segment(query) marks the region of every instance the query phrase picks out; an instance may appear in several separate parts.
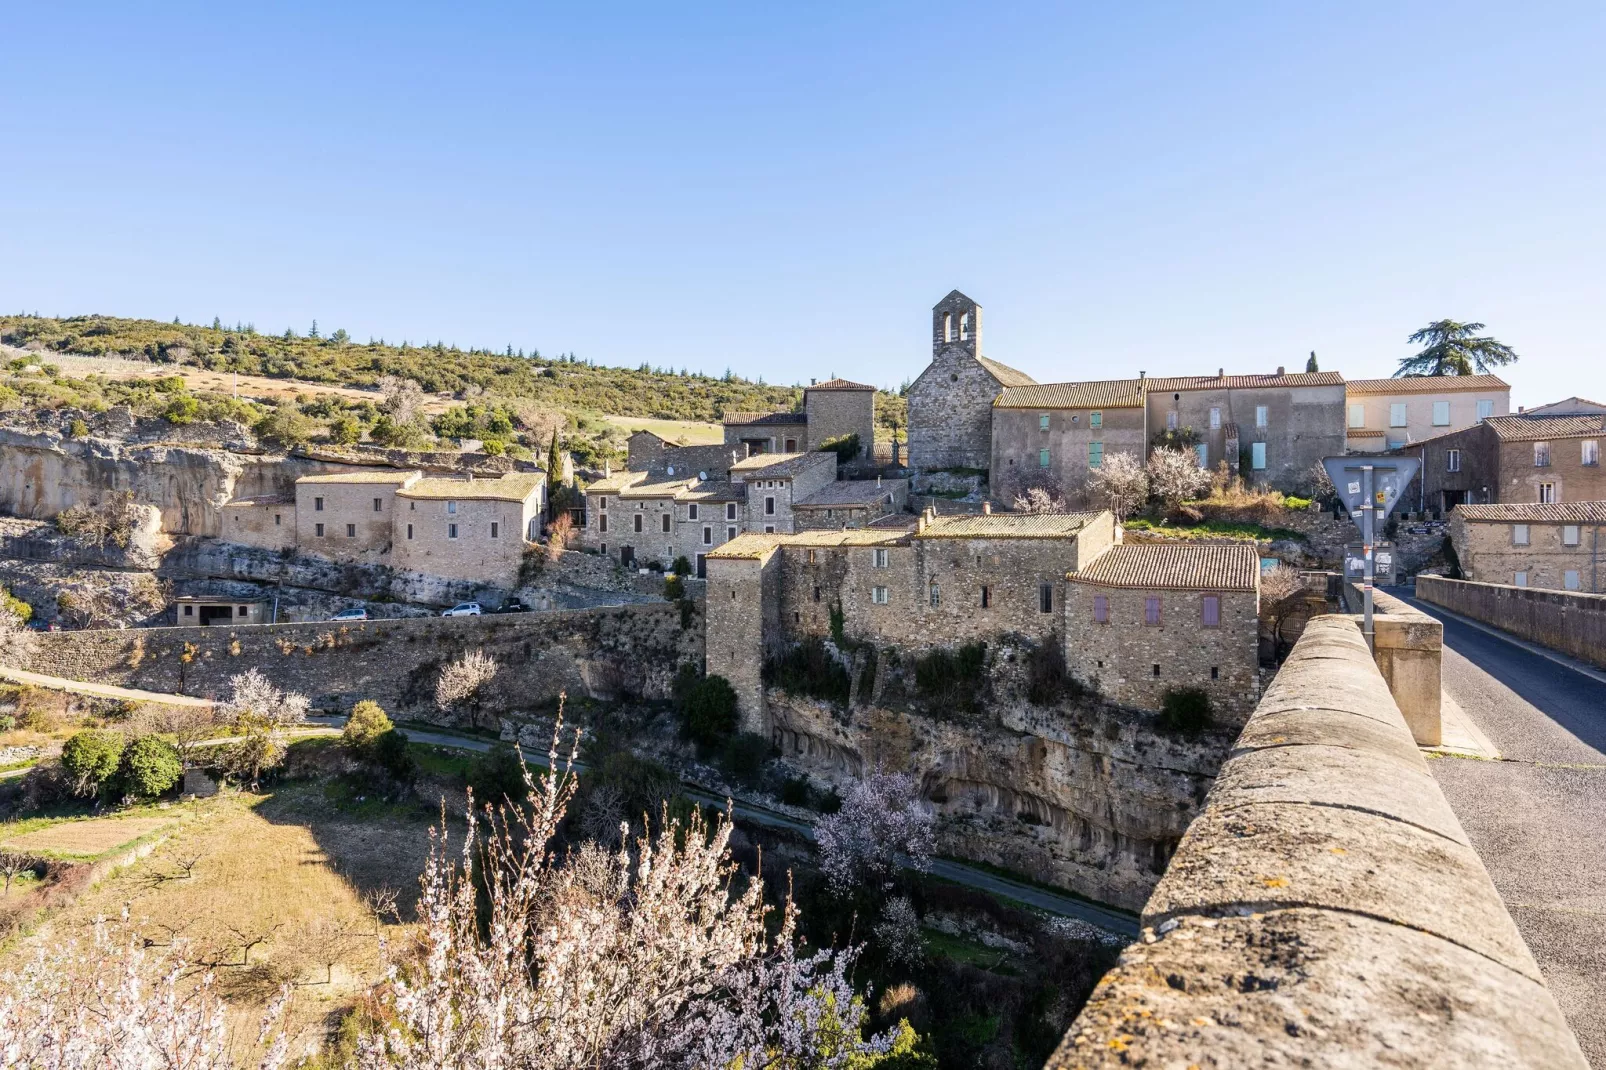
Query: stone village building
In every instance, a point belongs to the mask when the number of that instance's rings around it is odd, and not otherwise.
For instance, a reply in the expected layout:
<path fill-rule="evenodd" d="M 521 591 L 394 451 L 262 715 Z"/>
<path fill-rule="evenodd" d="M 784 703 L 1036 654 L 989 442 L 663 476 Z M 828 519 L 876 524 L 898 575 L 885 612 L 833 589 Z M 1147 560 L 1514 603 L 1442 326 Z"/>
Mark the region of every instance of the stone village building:
<path fill-rule="evenodd" d="M 381 565 L 438 577 L 512 589 L 516 583 L 525 548 L 538 538 L 545 504 L 545 475 L 539 472 L 517 472 L 490 479 L 425 477 L 419 470 L 361 470 L 305 476 L 296 480 L 294 497 L 271 495 L 237 498 L 222 506 L 222 540 L 270 550 L 290 550 L 339 562 Z"/>
<path fill-rule="evenodd" d="M 723 419 L 724 446 L 743 457 L 753 454 L 814 452 L 850 435 L 858 436 L 858 457 L 872 456 L 875 438 L 875 387 L 838 378 L 822 383 L 813 381 L 804 391 L 803 411 L 762 413 L 748 412 L 728 412 Z"/>
<path fill-rule="evenodd" d="M 1450 531 L 1464 579 L 1479 582 L 1606 594 L 1606 575 L 1602 575 L 1602 528 L 1606 526 L 1606 500 L 1551 504 L 1519 503 L 1459 505 L 1450 513 Z"/>
<path fill-rule="evenodd" d="M 1546 413 L 1525 412 L 1491 417 L 1476 425 L 1390 451 L 1392 455 L 1414 457 L 1421 461 L 1421 473 L 1406 490 L 1404 507 L 1445 513 L 1463 504 L 1521 503 L 1542 504 L 1606 500 L 1606 470 L 1601 463 L 1601 448 L 1606 439 L 1606 414 L 1592 411 L 1557 411 L 1555 406 L 1546 406 Z"/>
<path fill-rule="evenodd" d="M 1346 381 L 1346 450 L 1353 453 L 1374 452 L 1397 448 L 1481 423 L 1490 417 L 1507 415 L 1510 410 L 1510 386 L 1494 374 L 1459 376 L 1428 376 Z"/>
<path fill-rule="evenodd" d="M 1154 710 L 1167 687 L 1201 687 L 1229 720 L 1247 715 L 1258 697 L 1259 559 L 1252 544 L 1121 546 L 1109 511 L 1051 515 L 989 514 L 938 517 L 928 510 L 911 526 L 805 531 L 792 535 L 743 534 L 708 555 L 706 669 L 729 680 L 737 693 L 745 729 L 769 734 L 762 673 L 766 659 L 805 637 L 830 635 L 832 610 L 841 611 L 844 632 L 855 639 L 909 653 L 1015 636 L 1063 645 L 1070 671 L 1118 703 Z"/>

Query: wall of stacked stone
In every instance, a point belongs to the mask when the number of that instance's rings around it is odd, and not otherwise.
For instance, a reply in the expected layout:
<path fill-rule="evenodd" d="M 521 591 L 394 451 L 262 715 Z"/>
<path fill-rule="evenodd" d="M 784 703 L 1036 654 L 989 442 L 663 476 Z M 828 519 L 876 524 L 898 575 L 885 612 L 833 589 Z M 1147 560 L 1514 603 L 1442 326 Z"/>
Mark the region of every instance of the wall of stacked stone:
<path fill-rule="evenodd" d="M 964 347 L 956 344 L 941 351 L 908 391 L 908 464 L 919 469 L 962 467 L 984 469 L 989 465 L 992 447 L 992 404 L 1000 391 L 999 383 Z"/>
<path fill-rule="evenodd" d="M 1458 511 L 1452 511 L 1448 525 L 1464 578 L 1469 580 L 1497 584 L 1513 582 L 1518 571 L 1524 573 L 1528 586 L 1568 591 L 1569 577 L 1575 585 L 1571 590 L 1589 593 L 1606 593 L 1606 573 L 1601 560 L 1601 525 L 1546 523 L 1527 523 L 1527 544 L 1516 545 L 1513 522 L 1466 521 Z M 1570 546 L 1563 540 L 1568 527 L 1576 531 L 1577 542 Z"/>
<path fill-rule="evenodd" d="M 1091 410 L 996 408 L 992 409 L 991 488 L 994 498 L 1005 502 L 1033 487 L 1043 487 L 1077 505 L 1088 501 L 1087 482 L 1090 475 L 1090 444 L 1101 443 L 1105 459 L 1122 452 L 1141 462 L 1147 455 L 1145 413 L 1141 407 L 1101 409 L 1101 427 L 1091 428 Z M 1048 466 L 1042 466 L 1041 450 L 1048 449 Z M 1040 417 L 1049 417 L 1049 428 L 1043 431 Z"/>
<path fill-rule="evenodd" d="M 372 698 L 393 713 L 434 718 L 433 691 L 440 668 L 466 651 L 481 649 L 501 664 L 487 709 L 505 710 L 539 706 L 563 691 L 607 699 L 628 693 L 663 699 L 681 662 L 702 663 L 703 628 L 699 609 L 663 603 L 558 612 L 451 618 L 436 617 L 344 623 L 329 622 L 232 627 L 224 626 L 64 632 L 41 634 L 29 670 L 72 679 L 206 697 L 226 696 L 231 676 L 257 668 L 279 687 L 306 693 L 319 707 L 344 709 L 357 699 Z"/>
<path fill-rule="evenodd" d="M 1246 725 L 1142 914 L 1143 933 L 1099 984 L 1048 1064 L 1049 1070 L 1143 1066 L 1389 1066 L 1583 1068 L 1588 1064 L 1468 837 L 1440 792 L 1353 621 L 1329 615 L 1313 620 Z"/>
<path fill-rule="evenodd" d="M 711 560 L 706 587 L 706 673 L 725 677 L 736 691 L 743 730 L 769 736 L 770 728 L 766 713 L 762 672 L 764 663 L 781 634 L 778 581 L 781 570 L 780 553 L 774 548 L 748 558 Z"/>
<path fill-rule="evenodd" d="M 873 448 L 875 431 L 874 412 L 875 391 L 841 390 L 805 390 L 805 411 L 807 415 L 808 449 L 819 450 L 830 440 L 852 434 L 859 435 L 861 455 L 868 455 Z"/>
<path fill-rule="evenodd" d="M 1493 626 L 1517 636 L 1606 668 L 1606 595 L 1518 587 L 1499 584 L 1454 580 L 1436 576 L 1417 576 L 1416 594 L 1421 600 Z"/>

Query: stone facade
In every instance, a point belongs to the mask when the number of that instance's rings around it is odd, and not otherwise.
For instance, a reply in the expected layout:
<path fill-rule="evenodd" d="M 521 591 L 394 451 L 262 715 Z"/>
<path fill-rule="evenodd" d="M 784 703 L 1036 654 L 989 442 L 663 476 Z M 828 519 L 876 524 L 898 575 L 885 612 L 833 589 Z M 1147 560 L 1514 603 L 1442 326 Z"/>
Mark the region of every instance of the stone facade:
<path fill-rule="evenodd" d="M 732 465 L 730 475 L 733 482 L 743 485 L 746 490 L 746 530 L 768 533 L 786 533 L 794 530 L 792 508 L 794 502 L 807 499 L 836 481 L 837 457 L 832 453 L 804 453 L 751 457 Z"/>
<path fill-rule="evenodd" d="M 878 479 L 871 480 L 839 480 L 794 503 L 792 509 L 794 530 L 859 528 L 887 516 L 904 512 L 908 505 L 908 481 L 903 479 Z"/>
<path fill-rule="evenodd" d="M 221 537 L 232 543 L 270 550 L 292 550 L 297 544 L 296 515 L 296 499 L 289 495 L 264 495 L 256 497 L 234 499 L 221 508 Z"/>
<path fill-rule="evenodd" d="M 1346 445 L 1350 452 L 1372 452 L 1399 447 L 1472 426 L 1489 417 L 1507 415 L 1510 410 L 1510 386 L 1494 374 L 1465 376 L 1431 376 L 1346 381 Z"/>
<path fill-rule="evenodd" d="M 674 444 L 649 431 L 639 430 L 627 439 L 627 471 L 645 472 L 652 476 L 663 478 L 701 474 L 703 479 L 724 479 L 728 474 L 730 463 L 746 453 L 724 444 L 682 446 Z"/>
<path fill-rule="evenodd" d="M 993 402 L 1004 387 L 1032 385 L 1031 377 L 982 356 L 982 308 L 956 289 L 933 308 L 933 360 L 907 390 L 909 465 L 917 469 L 967 468 L 985 470 L 991 461 Z"/>
<path fill-rule="evenodd" d="M 860 447 L 858 457 L 872 457 L 875 440 L 875 387 L 840 379 L 833 379 L 823 383 L 813 383 L 804 391 L 804 409 L 807 419 L 807 450 L 820 450 L 832 441 L 848 435 L 857 435 Z M 858 458 L 842 458 L 849 462 Z"/>
<path fill-rule="evenodd" d="M 1029 489 L 1042 487 L 1078 506 L 1087 505 L 1086 485 L 1091 472 L 1116 453 L 1126 453 L 1142 463 L 1146 457 L 1148 435 L 1141 379 L 1018 387 L 1004 390 L 994 403 L 992 417 L 991 488 L 995 497 L 1006 502 Z"/>
<path fill-rule="evenodd" d="M 1428 510 L 1446 512 L 1461 504 L 1579 502 L 1606 500 L 1606 467 L 1601 464 L 1602 447 L 1606 444 L 1606 416 L 1590 413 L 1546 415 L 1519 413 L 1489 419 L 1478 425 L 1389 452 L 1395 455 L 1420 458 L 1422 473 L 1407 490 L 1405 500 Z"/>
<path fill-rule="evenodd" d="M 1275 374 L 1202 376 L 1145 380 L 1148 428 L 1151 436 L 1164 430 L 1190 428 L 1199 435 L 1201 465 L 1211 469 L 1224 459 L 1235 473 L 1241 472 L 1249 482 L 1289 492 L 1307 487 L 1312 469 L 1322 458 L 1345 453 L 1345 385 L 1337 373 L 1286 373 L 1280 368 Z"/>
<path fill-rule="evenodd" d="M 508 587 L 514 587 L 527 545 L 539 537 L 544 485 L 538 476 L 514 475 L 492 480 L 419 479 L 396 492 L 392 559 L 397 568 Z"/>
<path fill-rule="evenodd" d="M 1451 538 L 1464 577 L 1467 581 L 1606 594 L 1601 529 L 1606 526 L 1606 502 L 1582 502 L 1551 505 L 1502 504 L 1458 506 L 1450 515 Z"/>
<path fill-rule="evenodd" d="M 296 481 L 295 535 L 299 549 L 337 561 L 360 561 L 376 563 L 391 550 L 397 493 L 422 479 L 422 472 L 381 470 L 302 477 Z"/>
<path fill-rule="evenodd" d="M 808 450 L 808 428 L 806 414 L 801 412 L 747 413 L 727 413 L 723 422 L 725 447 L 743 457 L 754 454 L 792 453 Z"/>

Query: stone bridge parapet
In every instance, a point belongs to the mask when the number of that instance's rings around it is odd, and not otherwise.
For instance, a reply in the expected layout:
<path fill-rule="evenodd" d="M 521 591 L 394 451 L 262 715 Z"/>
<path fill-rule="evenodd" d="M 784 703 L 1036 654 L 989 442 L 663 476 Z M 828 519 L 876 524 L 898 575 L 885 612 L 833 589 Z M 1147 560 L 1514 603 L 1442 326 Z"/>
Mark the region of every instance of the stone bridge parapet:
<path fill-rule="evenodd" d="M 1344 615 L 1314 618 L 1241 733 L 1198 818 L 1191 824 L 1142 915 L 1143 933 L 1100 983 L 1047 1066 L 1052 1070 L 1122 1067 L 1519 1067 L 1584 1069 L 1588 1064 L 1476 852 L 1430 773 L 1407 724 L 1353 621 Z"/>

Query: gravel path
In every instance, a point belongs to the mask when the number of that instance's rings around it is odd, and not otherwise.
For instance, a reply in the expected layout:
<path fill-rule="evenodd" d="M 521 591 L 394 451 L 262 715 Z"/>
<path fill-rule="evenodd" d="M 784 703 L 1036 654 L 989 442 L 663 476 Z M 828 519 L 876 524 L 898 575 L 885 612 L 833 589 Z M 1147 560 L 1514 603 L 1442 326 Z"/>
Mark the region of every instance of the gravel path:
<path fill-rule="evenodd" d="M 1444 687 L 1504 755 L 1499 762 L 1440 757 L 1429 765 L 1483 860 L 1593 1067 L 1606 1070 L 1606 684 L 1470 625 L 1398 590 L 1391 591 L 1445 623 Z"/>

